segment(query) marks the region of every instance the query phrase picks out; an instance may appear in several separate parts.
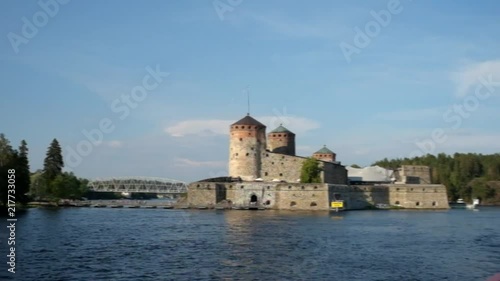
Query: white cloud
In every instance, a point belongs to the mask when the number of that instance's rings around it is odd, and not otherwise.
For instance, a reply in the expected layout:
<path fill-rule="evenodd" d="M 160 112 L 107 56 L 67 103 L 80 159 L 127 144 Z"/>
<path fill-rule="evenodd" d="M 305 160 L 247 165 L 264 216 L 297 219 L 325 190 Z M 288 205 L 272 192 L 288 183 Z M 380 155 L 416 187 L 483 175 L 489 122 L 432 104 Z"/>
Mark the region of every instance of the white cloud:
<path fill-rule="evenodd" d="M 211 119 L 213 120 L 190 120 L 182 121 L 172 126 L 167 127 L 164 131 L 172 136 L 177 137 L 181 137 L 194 134 L 195 135 L 205 136 L 223 134 L 228 134 L 230 124 L 234 122 L 229 120 Z"/>
<path fill-rule="evenodd" d="M 490 76 L 492 81 L 496 82 L 496 87 L 498 87 L 500 83 L 500 60 L 492 60 L 478 63 L 473 63 L 466 66 L 457 72 L 452 73 L 452 79 L 456 84 L 456 95 L 459 97 L 464 97 L 472 90 L 474 86 L 480 83 L 480 78 L 486 80 L 490 80 Z M 496 91 L 500 91 L 500 89 Z"/>
<path fill-rule="evenodd" d="M 174 137 L 182 137 L 188 135 L 208 136 L 219 135 L 229 135 L 229 126 L 238 120 L 211 119 L 213 120 L 187 120 L 179 122 L 166 128 L 165 127 L 165 132 Z M 289 116 L 285 114 L 278 114 L 274 116 L 269 116 L 255 117 L 255 119 L 267 126 L 268 131 L 272 130 L 282 124 L 295 133 L 298 134 L 319 128 L 320 124 L 313 120 L 301 117 Z"/>
<path fill-rule="evenodd" d="M 176 158 L 174 161 L 174 166 L 179 167 L 223 167 L 227 165 L 227 161 L 198 161 L 185 158 Z"/>
<path fill-rule="evenodd" d="M 104 144 L 109 147 L 114 148 L 118 148 L 123 146 L 123 142 L 117 140 L 113 140 L 111 141 L 105 142 Z"/>

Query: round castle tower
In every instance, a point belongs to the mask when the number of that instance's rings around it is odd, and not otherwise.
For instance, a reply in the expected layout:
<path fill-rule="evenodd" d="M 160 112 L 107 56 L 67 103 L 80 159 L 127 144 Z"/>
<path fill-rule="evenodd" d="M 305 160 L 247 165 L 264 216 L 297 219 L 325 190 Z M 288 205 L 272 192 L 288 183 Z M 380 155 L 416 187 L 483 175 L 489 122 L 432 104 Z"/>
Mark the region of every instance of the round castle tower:
<path fill-rule="evenodd" d="M 326 147 L 326 144 L 324 147 L 317 151 L 313 154 L 313 158 L 317 159 L 318 160 L 329 162 L 335 162 L 336 160 L 336 154 L 332 151 Z"/>
<path fill-rule="evenodd" d="M 266 145 L 266 126 L 256 120 L 249 115 L 230 125 L 229 164 L 229 177 L 240 177 L 246 181 L 251 181 L 260 178 L 261 162 L 262 153 L 265 153 Z"/>
<path fill-rule="evenodd" d="M 283 154 L 288 155 L 295 156 L 295 134 L 284 127 L 280 123 L 280 126 L 275 129 L 268 134 L 268 150 L 275 153 Z"/>

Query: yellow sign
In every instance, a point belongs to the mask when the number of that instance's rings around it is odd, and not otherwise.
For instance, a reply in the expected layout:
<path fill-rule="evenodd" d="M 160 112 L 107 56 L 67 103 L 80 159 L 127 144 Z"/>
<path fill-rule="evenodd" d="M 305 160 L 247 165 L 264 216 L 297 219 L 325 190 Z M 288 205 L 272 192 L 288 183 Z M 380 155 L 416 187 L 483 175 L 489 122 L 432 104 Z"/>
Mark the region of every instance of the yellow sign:
<path fill-rule="evenodd" d="M 331 208 L 343 208 L 343 202 L 331 202 Z"/>

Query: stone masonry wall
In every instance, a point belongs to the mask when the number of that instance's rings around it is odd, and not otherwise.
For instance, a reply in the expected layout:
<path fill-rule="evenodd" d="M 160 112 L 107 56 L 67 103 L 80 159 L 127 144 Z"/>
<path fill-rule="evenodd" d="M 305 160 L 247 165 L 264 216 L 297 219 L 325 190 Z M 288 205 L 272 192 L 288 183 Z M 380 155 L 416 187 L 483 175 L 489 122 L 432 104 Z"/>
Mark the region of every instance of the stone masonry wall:
<path fill-rule="evenodd" d="M 290 183 L 282 183 L 277 185 L 277 198 L 278 200 L 276 208 L 283 210 L 328 210 L 329 206 L 328 185 L 322 184 L 312 184 Z"/>
<path fill-rule="evenodd" d="M 285 181 L 294 183 L 301 178 L 300 176 L 302 165 L 306 158 L 281 154 L 274 153 L 270 152 L 264 152 L 262 158 L 262 163 L 261 178 L 266 181 L 271 181 L 274 179 L 284 180 Z"/>
<path fill-rule="evenodd" d="M 431 184 L 432 175 L 432 171 L 430 167 L 428 166 L 403 165 L 402 165 L 400 169 L 398 169 L 398 181 L 402 181 L 407 177 L 417 177 L 420 179 L 419 182 L 421 184 Z"/>
<path fill-rule="evenodd" d="M 239 128 L 237 129 L 231 128 L 230 134 L 229 155 L 229 176 L 234 177 L 240 177 L 245 180 L 253 180 L 260 177 L 261 163 L 261 154 L 266 148 L 265 126 L 261 128 L 256 126 L 243 125 L 241 126 L 233 126 Z"/>
<path fill-rule="evenodd" d="M 446 187 L 442 185 L 408 184 L 368 185 L 358 185 L 352 186 L 336 184 L 311 184 L 264 182 L 244 182 L 222 183 L 197 182 L 189 185 L 188 190 L 188 205 L 193 206 L 213 206 L 222 200 L 231 200 L 234 206 L 248 206 L 252 195 L 257 196 L 257 203 L 273 209 L 294 210 L 329 210 L 330 202 L 337 199 L 344 201 L 344 208 L 348 210 L 363 209 L 380 204 L 398 206 L 409 209 L 449 209 Z"/>
<path fill-rule="evenodd" d="M 250 202 L 252 195 L 255 195 L 257 198 L 257 204 L 261 205 L 264 204 L 270 208 L 274 208 L 277 200 L 276 197 L 276 183 L 266 182 L 235 182 L 233 183 L 225 183 L 227 200 L 229 200 L 236 206 L 248 206 Z"/>
<path fill-rule="evenodd" d="M 339 184 L 347 184 L 348 182 L 348 174 L 347 169 L 343 166 L 335 163 L 329 162 L 320 162 L 323 170 L 322 175 L 322 179 L 324 183 Z"/>
<path fill-rule="evenodd" d="M 188 199 L 187 201 L 190 206 L 201 206 L 216 205 L 216 183 L 206 182 L 196 182 L 189 184 L 188 189 Z"/>

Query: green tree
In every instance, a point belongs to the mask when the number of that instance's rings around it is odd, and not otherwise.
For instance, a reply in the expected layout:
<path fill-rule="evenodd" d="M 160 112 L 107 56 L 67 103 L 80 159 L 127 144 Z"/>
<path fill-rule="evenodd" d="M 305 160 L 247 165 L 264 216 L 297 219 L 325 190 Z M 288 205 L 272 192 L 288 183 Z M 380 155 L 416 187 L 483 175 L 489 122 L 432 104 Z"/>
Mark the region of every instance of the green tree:
<path fill-rule="evenodd" d="M 79 199 L 87 192 L 86 185 L 87 181 L 78 179 L 73 173 L 64 172 L 64 173 L 57 175 L 55 179 L 50 183 L 50 196 L 54 199 Z"/>
<path fill-rule="evenodd" d="M 27 195 L 29 191 L 30 185 L 30 169 L 28 157 L 28 149 L 26 141 L 22 139 L 19 149 L 19 154 L 16 160 L 16 194 L 16 198 L 19 202 L 24 204 L 28 202 L 29 198 Z"/>
<path fill-rule="evenodd" d="M 62 174 L 62 169 L 64 165 L 61 148 L 57 139 L 54 139 L 48 149 L 46 155 L 44 162 L 44 175 L 49 184 L 59 175 Z"/>
<path fill-rule="evenodd" d="M 0 203 L 5 206 L 7 204 L 8 196 L 8 169 L 15 169 L 16 152 L 15 151 L 10 144 L 10 142 L 2 132 L 0 135 Z"/>
<path fill-rule="evenodd" d="M 356 168 L 362 168 L 360 166 L 356 164 L 353 164 L 349 167 Z"/>
<path fill-rule="evenodd" d="M 34 197 L 34 200 L 42 200 L 48 197 L 49 193 L 47 180 L 46 179 L 43 175 L 43 170 L 39 170 L 34 173 L 31 176 L 30 194 L 33 199 Z"/>
<path fill-rule="evenodd" d="M 321 179 L 320 174 L 322 170 L 319 166 L 319 162 L 317 159 L 313 158 L 309 158 L 303 163 L 301 171 L 301 176 L 300 178 L 302 183 L 320 183 Z"/>

